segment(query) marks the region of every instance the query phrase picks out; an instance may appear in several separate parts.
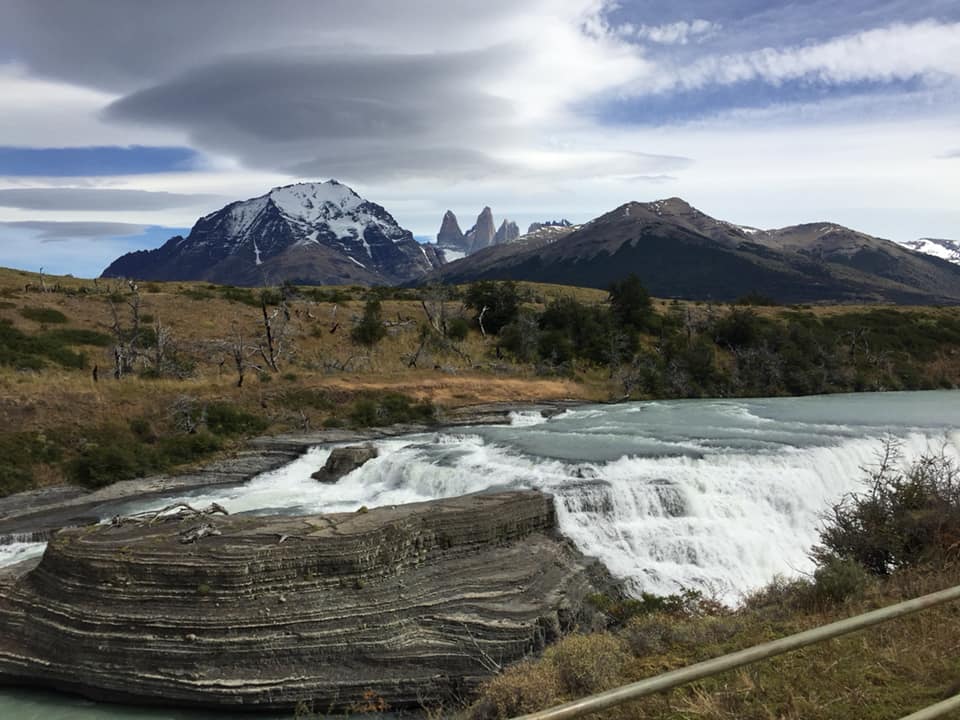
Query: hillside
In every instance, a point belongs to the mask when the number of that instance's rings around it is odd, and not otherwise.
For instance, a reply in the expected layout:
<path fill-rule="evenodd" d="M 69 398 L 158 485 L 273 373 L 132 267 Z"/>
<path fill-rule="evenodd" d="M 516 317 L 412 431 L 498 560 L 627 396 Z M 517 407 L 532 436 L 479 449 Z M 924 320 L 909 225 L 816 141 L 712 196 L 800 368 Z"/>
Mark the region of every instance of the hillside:
<path fill-rule="evenodd" d="M 382 289 L 284 286 L 259 290 L 201 283 L 133 283 L 46 276 L 0 269 L 0 486 L 0 495 L 27 488 L 69 481 L 94 485 L 185 465 L 236 447 L 243 438 L 259 433 L 443 419 L 447 409 L 487 402 L 812 394 L 842 391 L 950 387 L 960 385 L 960 310 L 943 308 L 732 306 L 659 300 L 643 305 L 643 294 L 625 293 L 636 308 L 611 306 L 604 291 L 542 284 L 483 284 L 460 288 Z M 484 307 L 484 331 L 478 319 Z"/>
<path fill-rule="evenodd" d="M 604 288 L 633 271 L 655 296 L 701 300 L 728 301 L 755 292 L 785 303 L 810 302 L 929 304 L 960 304 L 960 268 L 951 263 L 832 223 L 818 223 L 765 231 L 743 227 L 712 218 L 678 198 L 648 203 L 628 203 L 549 243 L 542 239 L 522 239 L 510 245 L 488 249 L 434 270 L 427 279 L 458 284 L 483 279 L 510 279 Z"/>

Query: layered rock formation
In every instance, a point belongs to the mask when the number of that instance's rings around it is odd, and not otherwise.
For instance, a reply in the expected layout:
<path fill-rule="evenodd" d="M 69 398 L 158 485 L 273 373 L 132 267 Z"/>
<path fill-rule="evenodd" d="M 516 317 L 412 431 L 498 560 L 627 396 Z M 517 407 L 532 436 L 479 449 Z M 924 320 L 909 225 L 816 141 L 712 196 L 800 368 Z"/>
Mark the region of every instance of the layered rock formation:
<path fill-rule="evenodd" d="M 60 531 L 37 566 L 0 575 L 0 681 L 36 684 L 74 691 L 99 699 L 242 709 L 289 708 L 304 700 L 319 709 L 351 707 L 371 692 L 395 709 L 466 693 L 500 666 L 536 650 L 582 619 L 583 599 L 608 577 L 556 535 L 552 498 L 532 490 L 478 495 L 357 513 L 294 517 L 215 516 L 202 519 L 211 525 L 194 544 L 184 545 L 198 520 L 172 520 Z"/>

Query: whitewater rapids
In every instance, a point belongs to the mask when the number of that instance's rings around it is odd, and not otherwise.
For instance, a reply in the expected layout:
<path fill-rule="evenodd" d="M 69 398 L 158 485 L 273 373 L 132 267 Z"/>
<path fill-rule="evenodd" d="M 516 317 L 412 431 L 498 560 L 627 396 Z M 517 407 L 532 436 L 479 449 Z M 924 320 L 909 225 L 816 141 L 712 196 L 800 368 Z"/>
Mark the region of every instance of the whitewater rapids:
<path fill-rule="evenodd" d="M 693 587 L 732 604 L 777 575 L 792 576 L 812 571 L 809 551 L 817 541 L 823 513 L 846 494 L 861 489 L 866 468 L 875 465 L 885 437 L 899 441 L 905 464 L 927 452 L 944 453 L 960 461 L 960 392 L 937 391 L 749 400 L 702 400 L 636 403 L 583 407 L 547 420 L 529 413 L 516 414 L 510 426 L 491 426 L 427 433 L 377 441 L 380 456 L 330 486 L 316 482 L 309 475 L 323 465 L 331 448 L 313 448 L 293 463 L 236 487 L 220 487 L 188 496 L 192 504 L 220 503 L 233 513 L 319 513 L 407 503 L 493 489 L 536 488 L 555 495 L 560 528 L 583 552 L 597 557 L 634 592 L 666 594 Z M 0 563 L 41 551 L 42 543 L 20 543 L 0 548 Z M 164 506 L 171 497 L 110 510 L 130 512 Z"/>

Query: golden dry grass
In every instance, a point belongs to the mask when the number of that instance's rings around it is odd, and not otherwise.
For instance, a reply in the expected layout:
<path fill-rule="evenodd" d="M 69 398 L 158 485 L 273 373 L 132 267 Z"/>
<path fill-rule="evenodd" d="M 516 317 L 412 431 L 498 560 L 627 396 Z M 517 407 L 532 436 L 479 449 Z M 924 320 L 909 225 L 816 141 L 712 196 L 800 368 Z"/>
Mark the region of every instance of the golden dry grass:
<path fill-rule="evenodd" d="M 819 644 L 588 717 L 622 720 L 894 720 L 960 692 L 960 606 L 954 602 L 838 639 Z M 484 686 L 480 699 L 464 716 L 473 720 L 492 720 L 541 709 L 610 687 L 631 682 L 960 583 L 960 570 L 955 569 L 906 571 L 873 585 L 865 598 L 813 612 L 792 610 L 774 603 L 717 617 L 679 618 L 667 615 L 650 615 L 630 624 L 612 637 L 608 633 L 570 636 L 548 650 L 541 659 L 513 666 Z M 663 639 L 652 651 L 637 633 L 651 634 L 658 628 Z M 570 683 L 563 668 L 571 663 L 583 669 L 578 676 L 589 681 Z"/>

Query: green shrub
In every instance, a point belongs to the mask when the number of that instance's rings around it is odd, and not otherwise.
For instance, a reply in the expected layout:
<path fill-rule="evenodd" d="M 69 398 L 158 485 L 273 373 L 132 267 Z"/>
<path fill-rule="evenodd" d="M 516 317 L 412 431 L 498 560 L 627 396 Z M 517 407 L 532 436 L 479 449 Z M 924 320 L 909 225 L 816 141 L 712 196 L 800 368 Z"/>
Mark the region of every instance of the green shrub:
<path fill-rule="evenodd" d="M 651 298 L 648 292 L 636 274 L 631 273 L 625 279 L 611 284 L 609 288 L 609 302 L 612 313 L 618 325 L 622 328 L 637 331 L 641 331 L 649 327 L 654 314 Z"/>
<path fill-rule="evenodd" d="M 832 557 L 822 559 L 820 565 L 814 572 L 812 587 L 814 601 L 819 605 L 827 605 L 841 603 L 851 598 L 861 598 L 869 582 L 868 572 L 856 562 L 850 559 Z"/>
<path fill-rule="evenodd" d="M 178 292 L 182 295 L 192 300 L 202 301 L 214 298 L 214 294 L 207 289 L 199 288 L 183 288 Z"/>
<path fill-rule="evenodd" d="M 62 345 L 84 345 L 100 347 L 108 347 L 113 343 L 113 339 L 106 334 L 86 329 L 64 328 L 44 332 L 38 337 L 43 340 Z"/>
<path fill-rule="evenodd" d="M 400 393 L 386 393 L 381 395 L 360 398 L 353 403 L 349 413 L 350 423 L 356 427 L 384 426 L 403 423 L 426 424 L 433 424 L 436 420 L 434 406 L 429 401 L 417 402 Z"/>
<path fill-rule="evenodd" d="M 86 368 L 88 359 L 85 354 L 73 352 L 58 338 L 45 333 L 35 336 L 29 336 L 13 326 L 8 320 L 0 319 L 0 364 L 22 369 L 40 370 L 48 360 L 67 368 Z"/>
<path fill-rule="evenodd" d="M 201 431 L 196 433 L 186 434 L 179 434 L 166 437 L 159 441 L 158 470 L 173 465 L 178 465 L 190 463 L 202 458 L 222 448 L 221 440 L 207 432 Z"/>
<path fill-rule="evenodd" d="M 254 434 L 262 432 L 270 425 L 265 419 L 246 412 L 227 403 L 211 403 L 206 408 L 206 426 L 213 434 L 228 436 L 246 434 Z"/>
<path fill-rule="evenodd" d="M 34 478 L 31 469 L 5 459 L 0 459 L 0 497 L 27 490 L 32 487 Z"/>
<path fill-rule="evenodd" d="M 20 315 L 27 319 L 40 323 L 47 324 L 67 323 L 67 317 L 61 312 L 57 310 L 48 308 L 25 307 L 20 309 Z"/>
<path fill-rule="evenodd" d="M 469 333 L 470 325 L 468 321 L 462 317 L 456 317 L 447 323 L 446 333 L 447 337 L 455 341 L 462 341 L 466 339 Z"/>
<path fill-rule="evenodd" d="M 500 330 L 515 319 L 520 309 L 520 298 L 518 286 L 512 281 L 495 282 L 491 281 L 481 281 L 473 284 L 466 290 L 465 305 L 475 311 L 474 320 L 479 323 L 482 314 L 482 324 L 485 332 L 491 334 L 499 334 Z"/>
<path fill-rule="evenodd" d="M 113 439 L 103 437 L 100 442 L 89 442 L 83 446 L 78 456 L 67 463 L 65 470 L 68 478 L 71 482 L 93 489 L 105 486 L 121 480 L 131 479 L 148 473 L 159 466 L 156 452 L 148 446 L 141 446 L 123 433 L 116 433 Z"/>
<path fill-rule="evenodd" d="M 371 299 L 366 302 L 363 315 L 359 323 L 351 330 L 351 339 L 356 343 L 370 347 L 377 344 L 388 333 L 383 323 L 381 305 L 379 300 Z"/>
<path fill-rule="evenodd" d="M 833 557 L 854 561 L 874 574 L 886 575 L 898 568 L 942 560 L 960 541 L 960 474 L 952 460 L 942 455 L 926 455 L 904 470 L 899 467 L 899 454 L 896 446 L 888 442 L 881 463 L 867 478 L 867 492 L 848 496 L 834 506 L 821 533 L 821 546 L 815 550 L 815 557 L 824 565 Z"/>
<path fill-rule="evenodd" d="M 568 636 L 546 650 L 544 660 L 556 667 L 558 677 L 565 694 L 571 697 L 580 697 L 612 688 L 621 682 L 624 669 L 630 658 L 623 641 L 609 633 L 598 633 L 589 635 L 576 634 Z"/>

